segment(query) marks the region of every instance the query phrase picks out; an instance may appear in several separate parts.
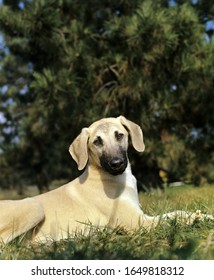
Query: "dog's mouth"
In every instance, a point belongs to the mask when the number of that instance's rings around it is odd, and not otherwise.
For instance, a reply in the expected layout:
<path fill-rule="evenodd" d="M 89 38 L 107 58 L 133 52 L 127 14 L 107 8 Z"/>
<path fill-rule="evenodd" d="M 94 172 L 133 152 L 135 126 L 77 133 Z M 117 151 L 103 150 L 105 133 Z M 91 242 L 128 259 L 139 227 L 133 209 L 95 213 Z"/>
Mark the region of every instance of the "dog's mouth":
<path fill-rule="evenodd" d="M 127 166 L 128 162 L 125 153 L 124 154 L 124 155 L 112 157 L 108 157 L 107 155 L 103 154 L 100 158 L 100 163 L 103 169 L 112 175 L 118 175 L 122 174 L 125 170 Z"/>

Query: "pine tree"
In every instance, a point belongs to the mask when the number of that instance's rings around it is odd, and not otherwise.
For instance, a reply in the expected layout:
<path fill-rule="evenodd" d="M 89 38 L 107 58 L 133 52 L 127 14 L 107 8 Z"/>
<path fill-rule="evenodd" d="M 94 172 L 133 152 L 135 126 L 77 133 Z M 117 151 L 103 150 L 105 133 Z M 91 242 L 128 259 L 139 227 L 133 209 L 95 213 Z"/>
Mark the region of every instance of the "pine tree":
<path fill-rule="evenodd" d="M 81 128 L 102 117 L 115 116 L 122 114 L 141 125 L 145 134 L 146 150 L 144 154 L 138 155 L 133 152 L 131 158 L 134 168 L 134 172 L 143 186 L 161 186 L 160 171 L 166 172 L 168 180 L 186 180 L 198 183 L 203 179 L 210 181 L 214 179 L 211 166 L 214 158 L 212 141 L 214 132 L 212 108 L 213 100 L 213 59 L 214 53 L 211 29 L 206 31 L 210 38 L 205 36 L 205 23 L 214 18 L 212 1 L 177 1 L 172 6 L 171 1 L 109 1 L 95 1 L 38 0 L 36 1 L 13 1 L 4 1 L 5 5 L 0 8 L 0 23 L 7 49 L 2 51 L 1 62 L 0 81 L 2 85 L 0 98 L 3 103 L 0 109 L 7 121 L 0 125 L 3 134 L 1 145 L 4 152 L 0 156 L 4 162 L 5 170 L 14 162 L 14 166 L 22 178 L 31 180 L 39 185 L 46 185 L 48 181 L 55 178 L 75 176 L 75 165 L 72 165 L 67 149 L 70 143 L 79 132 Z M 6 127 L 13 128 L 13 133 L 7 133 Z M 7 154 L 10 150 L 11 157 Z"/>

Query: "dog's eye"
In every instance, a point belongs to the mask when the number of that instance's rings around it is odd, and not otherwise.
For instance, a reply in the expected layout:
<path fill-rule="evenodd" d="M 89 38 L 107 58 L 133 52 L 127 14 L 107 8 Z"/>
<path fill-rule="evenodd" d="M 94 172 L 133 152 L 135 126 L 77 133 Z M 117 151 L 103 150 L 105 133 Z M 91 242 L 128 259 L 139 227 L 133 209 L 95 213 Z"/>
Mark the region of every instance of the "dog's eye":
<path fill-rule="evenodd" d="M 103 141 L 101 137 L 99 135 L 93 142 L 94 145 L 97 146 L 103 146 Z"/>
<path fill-rule="evenodd" d="M 124 135 L 124 134 L 117 131 L 116 130 L 115 135 L 116 139 L 119 141 L 123 139 Z"/>

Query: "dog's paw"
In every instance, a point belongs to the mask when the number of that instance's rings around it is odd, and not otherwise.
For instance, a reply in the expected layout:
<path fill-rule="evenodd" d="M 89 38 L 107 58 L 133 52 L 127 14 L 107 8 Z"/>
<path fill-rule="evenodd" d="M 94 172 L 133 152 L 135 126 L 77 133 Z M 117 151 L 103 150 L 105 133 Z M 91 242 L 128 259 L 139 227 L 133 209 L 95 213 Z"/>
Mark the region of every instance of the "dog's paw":
<path fill-rule="evenodd" d="M 196 212 L 192 214 L 194 221 L 197 221 L 210 220 L 214 221 L 214 217 L 213 215 L 205 214 L 202 213 L 201 210 L 197 210 Z"/>

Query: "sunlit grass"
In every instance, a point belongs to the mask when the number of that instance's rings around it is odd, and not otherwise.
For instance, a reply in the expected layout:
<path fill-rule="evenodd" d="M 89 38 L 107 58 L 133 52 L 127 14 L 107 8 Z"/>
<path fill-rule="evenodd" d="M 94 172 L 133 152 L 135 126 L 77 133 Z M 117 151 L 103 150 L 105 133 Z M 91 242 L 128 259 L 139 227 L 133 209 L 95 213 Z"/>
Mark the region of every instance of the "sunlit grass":
<path fill-rule="evenodd" d="M 167 212 L 177 210 L 182 210 L 195 211 L 199 209 L 204 213 L 210 214 L 214 214 L 214 185 L 207 185 L 199 187 L 194 187 L 190 185 L 184 185 L 179 187 L 166 188 L 164 191 L 156 190 L 146 193 L 141 193 L 139 194 L 142 207 L 145 212 L 152 215 L 158 214 L 163 212 Z"/>

